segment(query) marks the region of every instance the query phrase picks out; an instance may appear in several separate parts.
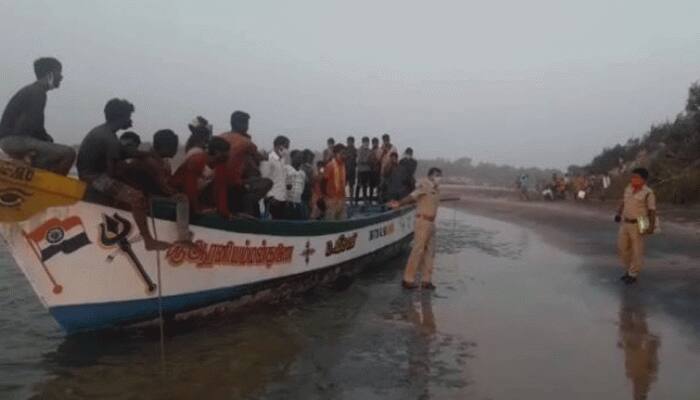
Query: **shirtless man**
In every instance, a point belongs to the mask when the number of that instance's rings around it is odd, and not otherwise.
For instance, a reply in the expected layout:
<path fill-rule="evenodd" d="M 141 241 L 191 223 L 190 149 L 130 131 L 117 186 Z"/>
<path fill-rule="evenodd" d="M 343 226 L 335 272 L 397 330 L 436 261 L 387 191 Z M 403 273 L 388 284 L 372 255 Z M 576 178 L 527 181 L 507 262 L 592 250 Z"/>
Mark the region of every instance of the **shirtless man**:
<path fill-rule="evenodd" d="M 44 125 L 44 113 L 47 100 L 47 92 L 59 87 L 62 80 L 62 65 L 56 58 L 39 58 L 34 63 L 34 72 L 38 80 L 22 88 L 9 100 L 0 120 L 0 148 L 12 158 L 26 161 L 35 167 L 51 171 L 66 176 L 71 169 L 76 156 L 75 151 L 69 146 L 53 143 L 53 139 L 46 131 Z"/>
<path fill-rule="evenodd" d="M 117 136 L 118 131 L 130 128 L 132 124 L 131 116 L 134 111 L 134 106 L 126 100 L 118 99 L 112 99 L 106 105 L 104 111 L 106 122 L 92 129 L 83 140 L 78 153 L 77 166 L 80 179 L 86 181 L 90 190 L 106 196 L 115 201 L 118 206 L 131 210 L 134 220 L 143 238 L 146 250 L 164 250 L 170 247 L 169 243 L 155 240 L 149 231 L 146 213 L 148 206 L 146 198 L 143 193 L 115 178 L 119 175 L 118 166 L 122 152 L 120 142 Z"/>

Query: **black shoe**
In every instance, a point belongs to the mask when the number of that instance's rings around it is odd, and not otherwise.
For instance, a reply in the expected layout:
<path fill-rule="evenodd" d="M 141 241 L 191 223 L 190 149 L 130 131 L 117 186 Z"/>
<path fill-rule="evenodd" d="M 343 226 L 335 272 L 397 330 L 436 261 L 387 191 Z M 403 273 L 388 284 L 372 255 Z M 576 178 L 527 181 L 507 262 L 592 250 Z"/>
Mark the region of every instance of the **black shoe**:
<path fill-rule="evenodd" d="M 623 282 L 627 285 L 631 285 L 636 283 L 637 282 L 637 278 L 632 276 L 627 276 L 627 279 Z"/>
<path fill-rule="evenodd" d="M 631 277 L 629 275 L 625 273 L 624 275 L 619 278 L 620 281 L 625 282 Z"/>
<path fill-rule="evenodd" d="M 418 287 L 415 283 L 411 283 L 404 280 L 403 282 L 402 280 L 402 287 L 405 289 L 415 289 Z"/>
<path fill-rule="evenodd" d="M 421 288 L 424 289 L 428 290 L 432 290 L 437 289 L 435 288 L 437 287 L 430 282 L 424 282 L 421 284 Z"/>

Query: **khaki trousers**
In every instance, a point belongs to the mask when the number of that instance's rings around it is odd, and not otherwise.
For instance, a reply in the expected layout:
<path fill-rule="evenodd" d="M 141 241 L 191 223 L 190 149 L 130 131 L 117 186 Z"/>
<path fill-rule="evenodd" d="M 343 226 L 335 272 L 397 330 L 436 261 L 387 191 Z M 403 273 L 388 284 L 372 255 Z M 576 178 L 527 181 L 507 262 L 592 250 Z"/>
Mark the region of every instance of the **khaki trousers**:
<path fill-rule="evenodd" d="M 414 234 L 414 241 L 411 253 L 408 259 L 404 274 L 404 281 L 411 283 L 415 283 L 416 272 L 420 271 L 422 277 L 421 280 L 426 283 L 431 282 L 431 277 L 434 264 L 435 244 L 435 223 L 421 218 L 416 219 Z"/>
<path fill-rule="evenodd" d="M 627 268 L 627 274 L 631 276 L 637 276 L 642 266 L 644 245 L 644 238 L 639 232 L 637 224 L 627 223 L 622 223 L 618 235 L 618 251 L 620 259 L 624 267 Z"/>

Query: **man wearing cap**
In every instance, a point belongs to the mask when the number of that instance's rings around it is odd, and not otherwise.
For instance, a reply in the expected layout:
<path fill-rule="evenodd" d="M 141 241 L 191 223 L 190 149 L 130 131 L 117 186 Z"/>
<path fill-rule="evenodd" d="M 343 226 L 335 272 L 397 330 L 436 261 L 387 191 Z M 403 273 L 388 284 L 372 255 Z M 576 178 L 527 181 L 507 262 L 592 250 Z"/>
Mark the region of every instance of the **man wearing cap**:
<path fill-rule="evenodd" d="M 646 185 L 650 173 L 644 168 L 633 169 L 629 185 L 625 188 L 623 200 L 615 217 L 615 221 L 621 224 L 618 235 L 618 253 L 626 272 L 620 279 L 626 284 L 635 284 L 643 262 L 644 236 L 653 233 L 656 228 L 656 202 L 655 193 Z M 641 218 L 648 218 L 649 226 L 642 232 L 640 228 L 640 222 Z"/>
<path fill-rule="evenodd" d="M 399 201 L 390 201 L 388 206 L 395 209 L 402 206 L 414 203 L 416 204 L 416 221 L 414 231 L 414 243 L 405 269 L 402 286 L 407 289 L 413 289 L 418 287 L 416 281 L 416 272 L 420 269 L 421 277 L 421 288 L 426 289 L 434 289 L 431 279 L 434 264 L 435 242 L 435 222 L 440 200 L 439 183 L 443 173 L 439 168 L 433 167 L 429 170 L 427 178 L 423 178 L 418 181 L 416 189 L 408 196 Z"/>

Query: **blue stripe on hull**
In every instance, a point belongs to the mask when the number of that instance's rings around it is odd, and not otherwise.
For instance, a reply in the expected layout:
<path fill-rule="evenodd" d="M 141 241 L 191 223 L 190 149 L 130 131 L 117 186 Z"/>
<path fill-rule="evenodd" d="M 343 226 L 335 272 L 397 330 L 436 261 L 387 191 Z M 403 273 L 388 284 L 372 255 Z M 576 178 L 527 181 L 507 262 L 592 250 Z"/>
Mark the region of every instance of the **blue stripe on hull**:
<path fill-rule="evenodd" d="M 66 333 L 70 334 L 82 331 L 95 330 L 109 328 L 132 322 L 149 320 L 158 317 L 158 298 L 146 299 L 67 306 L 60 306 L 49 308 L 50 312 Z M 170 314 L 195 309 L 216 303 L 237 298 L 246 292 L 245 287 L 230 287 L 174 296 L 162 297 L 163 313 Z"/>
<path fill-rule="evenodd" d="M 194 310 L 214 304 L 237 299 L 244 295 L 256 292 L 266 288 L 272 288 L 284 282 L 301 278 L 306 276 L 326 273 L 338 267 L 348 265 L 355 268 L 342 268 L 349 273 L 362 269 L 361 264 L 377 264 L 396 256 L 405 250 L 413 235 L 409 235 L 395 243 L 354 260 L 345 263 L 306 273 L 279 278 L 271 281 L 263 281 L 245 285 L 210 290 L 187 294 L 163 297 L 162 301 L 164 314 L 169 315 Z M 158 298 L 147 299 L 53 307 L 48 310 L 67 334 L 71 334 L 79 332 L 111 328 L 141 321 L 151 320 L 158 317 Z"/>

